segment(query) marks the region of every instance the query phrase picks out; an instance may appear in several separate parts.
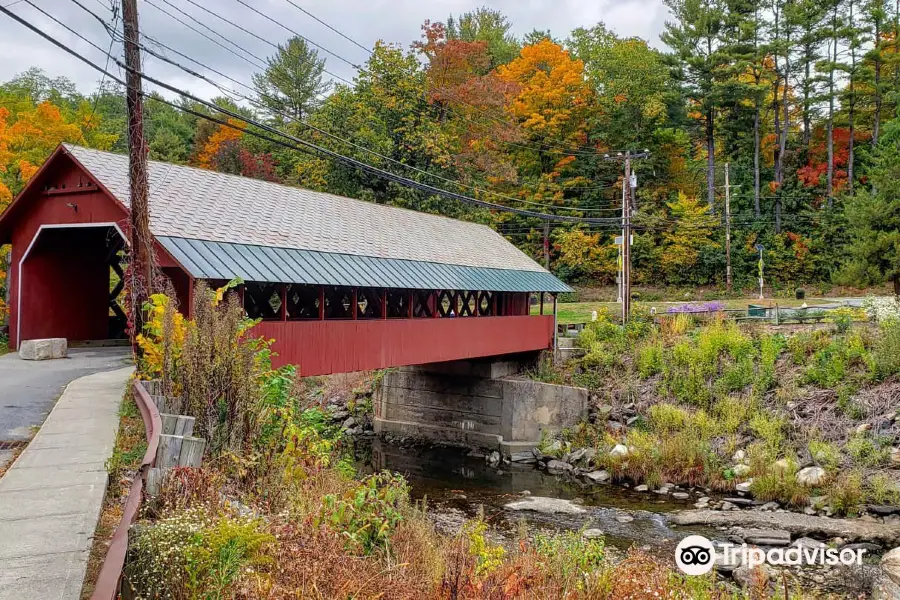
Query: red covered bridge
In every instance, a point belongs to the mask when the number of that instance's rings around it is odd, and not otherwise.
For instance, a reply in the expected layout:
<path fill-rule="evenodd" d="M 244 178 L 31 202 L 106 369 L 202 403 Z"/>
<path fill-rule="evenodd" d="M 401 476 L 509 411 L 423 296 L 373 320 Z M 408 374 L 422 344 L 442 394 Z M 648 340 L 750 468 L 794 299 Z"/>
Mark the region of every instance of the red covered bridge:
<path fill-rule="evenodd" d="M 274 340 L 279 363 L 296 363 L 304 376 L 513 354 L 552 348 L 555 330 L 554 311 L 541 305 L 540 315 L 529 315 L 533 293 L 556 294 L 570 289 L 487 226 L 201 169 L 150 161 L 151 228 L 161 269 L 172 281 L 183 311 L 189 312 L 194 281 L 207 280 L 216 284 L 238 277 L 247 282 L 239 289 L 248 315 L 263 319 L 255 331 Z M 12 243 L 10 271 L 10 342 L 15 346 L 27 339 L 64 337 L 74 342 L 122 337 L 124 323 L 114 282 L 125 241 L 129 206 L 128 157 L 64 144 L 57 149 L 0 218 L 0 245 Z"/>

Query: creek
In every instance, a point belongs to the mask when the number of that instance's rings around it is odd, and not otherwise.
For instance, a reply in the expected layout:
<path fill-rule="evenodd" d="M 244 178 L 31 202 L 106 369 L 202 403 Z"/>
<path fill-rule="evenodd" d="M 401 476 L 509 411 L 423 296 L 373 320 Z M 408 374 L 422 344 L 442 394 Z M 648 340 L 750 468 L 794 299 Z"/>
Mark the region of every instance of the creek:
<path fill-rule="evenodd" d="M 609 484 L 586 484 L 564 476 L 554 476 L 528 465 L 502 463 L 496 466 L 489 465 L 481 454 L 464 449 L 448 447 L 401 447 L 378 440 L 355 442 L 355 456 L 359 471 L 369 473 L 386 469 L 403 474 L 409 482 L 412 497 L 417 500 L 427 499 L 428 507 L 439 529 L 451 532 L 482 511 L 486 520 L 499 535 L 513 540 L 523 518 L 531 530 L 558 531 L 588 529 L 598 529 L 603 532 L 606 544 L 624 551 L 635 545 L 653 553 L 671 557 L 674 546 L 685 535 L 696 533 L 712 537 L 720 532 L 704 527 L 679 527 L 675 529 L 667 523 L 666 514 L 692 507 L 691 503 L 678 501 Z M 524 497 L 542 497 L 568 500 L 585 511 L 574 514 L 567 512 L 547 513 L 507 510 L 504 506 Z"/>

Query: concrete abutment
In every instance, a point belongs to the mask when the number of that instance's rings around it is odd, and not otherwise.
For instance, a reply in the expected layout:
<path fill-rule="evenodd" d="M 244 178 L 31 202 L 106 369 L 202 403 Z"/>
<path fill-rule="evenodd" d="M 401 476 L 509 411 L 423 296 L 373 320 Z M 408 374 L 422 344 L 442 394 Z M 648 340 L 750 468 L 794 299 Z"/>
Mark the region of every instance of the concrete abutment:
<path fill-rule="evenodd" d="M 473 361 L 458 361 L 407 367 L 387 372 L 375 396 L 375 432 L 381 434 L 393 434 L 422 438 L 436 442 L 500 450 L 507 454 L 536 447 L 543 435 L 552 434 L 586 419 L 588 412 L 588 391 L 583 388 L 543 383 L 516 376 L 538 359 L 535 353 Z"/>

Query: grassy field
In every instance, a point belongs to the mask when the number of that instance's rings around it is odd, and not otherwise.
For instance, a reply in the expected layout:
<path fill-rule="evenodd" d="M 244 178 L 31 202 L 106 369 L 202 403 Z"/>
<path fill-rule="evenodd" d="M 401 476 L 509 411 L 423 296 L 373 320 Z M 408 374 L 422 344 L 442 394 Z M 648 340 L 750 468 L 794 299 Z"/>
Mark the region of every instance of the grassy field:
<path fill-rule="evenodd" d="M 621 309 L 620 304 L 616 302 L 575 302 L 558 304 L 558 322 L 563 323 L 579 323 L 591 321 L 592 311 L 601 312 L 605 310 L 616 315 Z M 741 309 L 746 310 L 749 304 L 773 307 L 777 303 L 781 307 L 798 307 L 805 303 L 810 306 L 834 301 L 823 298 L 810 298 L 803 300 L 781 298 L 776 300 L 771 299 L 759 300 L 755 298 L 739 298 L 719 301 L 725 304 L 726 309 Z M 670 307 L 688 304 L 702 304 L 695 301 L 693 302 L 634 302 L 634 310 L 648 310 L 652 307 L 656 308 L 657 312 L 666 312 Z M 532 307 L 532 314 L 537 314 L 540 307 L 536 305 Z M 545 312 L 553 309 L 545 307 Z"/>

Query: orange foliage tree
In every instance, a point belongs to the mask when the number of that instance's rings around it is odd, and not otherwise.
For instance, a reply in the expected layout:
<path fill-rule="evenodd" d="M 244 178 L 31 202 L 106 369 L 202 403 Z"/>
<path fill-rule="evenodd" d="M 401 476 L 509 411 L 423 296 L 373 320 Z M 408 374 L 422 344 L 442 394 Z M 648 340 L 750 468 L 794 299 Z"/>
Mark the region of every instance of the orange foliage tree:
<path fill-rule="evenodd" d="M 824 129 L 818 128 L 815 132 L 813 141 L 811 145 L 807 164 L 800 168 L 797 173 L 799 181 L 808 188 L 824 186 L 824 179 L 827 173 L 828 164 L 827 149 Z M 835 127 L 833 131 L 834 149 L 834 156 L 833 160 L 834 168 L 833 179 L 834 193 L 840 192 L 848 185 L 848 170 L 850 139 L 849 129 L 844 127 Z M 857 131 L 854 136 L 857 145 L 871 137 L 870 133 Z"/>

